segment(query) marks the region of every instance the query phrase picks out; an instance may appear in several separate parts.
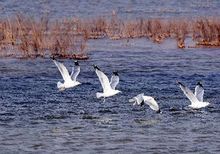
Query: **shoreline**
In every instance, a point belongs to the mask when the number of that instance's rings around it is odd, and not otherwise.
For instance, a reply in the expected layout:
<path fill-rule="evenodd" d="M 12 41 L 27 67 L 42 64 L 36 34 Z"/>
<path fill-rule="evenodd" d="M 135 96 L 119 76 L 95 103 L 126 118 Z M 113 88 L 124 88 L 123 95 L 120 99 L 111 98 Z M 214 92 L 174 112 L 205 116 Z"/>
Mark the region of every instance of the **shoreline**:
<path fill-rule="evenodd" d="M 0 43 L 1 57 L 8 56 L 12 56 L 17 57 L 18 55 L 24 58 L 28 58 L 45 57 L 45 56 L 61 58 L 84 59 L 89 59 L 88 54 L 89 50 L 88 44 L 88 40 L 98 40 L 102 39 L 119 40 L 126 40 L 128 44 L 131 39 L 146 39 L 146 41 L 150 41 L 157 44 L 162 44 L 166 40 L 171 39 L 176 41 L 176 47 L 181 49 L 186 48 L 220 48 L 220 22 L 217 17 L 189 19 L 185 18 L 177 19 L 147 19 L 123 20 L 119 18 L 117 14 L 113 11 L 112 15 L 108 17 L 95 17 L 91 19 L 87 19 L 73 18 L 51 21 L 47 16 L 43 16 L 39 19 L 31 18 L 22 14 L 18 14 L 14 17 L 0 20 Z M 186 40 L 191 38 L 190 45 L 187 45 Z"/>

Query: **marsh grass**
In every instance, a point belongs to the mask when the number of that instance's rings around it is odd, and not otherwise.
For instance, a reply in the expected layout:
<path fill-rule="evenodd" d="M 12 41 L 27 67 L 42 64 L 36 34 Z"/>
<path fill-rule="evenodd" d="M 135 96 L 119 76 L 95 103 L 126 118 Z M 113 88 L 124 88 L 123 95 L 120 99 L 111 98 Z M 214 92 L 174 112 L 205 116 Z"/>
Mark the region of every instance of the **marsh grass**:
<path fill-rule="evenodd" d="M 44 16 L 40 18 L 32 18 L 19 13 L 14 17 L 3 19 L 0 20 L 0 43 L 1 55 L 5 55 L 2 53 L 7 53 L 8 47 L 14 51 L 7 55 L 14 56 L 20 56 L 26 58 L 33 57 L 31 58 L 40 57 L 53 56 L 61 58 L 88 58 L 87 53 L 87 41 L 90 39 L 99 39 L 108 38 L 113 40 L 122 39 L 145 38 L 156 43 L 161 43 L 168 38 L 175 39 L 177 43 L 177 48 L 186 48 L 185 40 L 187 37 L 192 39 L 195 43 L 194 47 L 220 47 L 220 20 L 216 18 L 180 19 L 144 19 L 142 18 L 134 20 L 121 20 L 113 10 L 112 16 L 108 17 L 100 17 L 88 19 L 84 19 L 74 18 L 52 21 L 49 20 L 48 16 Z"/>

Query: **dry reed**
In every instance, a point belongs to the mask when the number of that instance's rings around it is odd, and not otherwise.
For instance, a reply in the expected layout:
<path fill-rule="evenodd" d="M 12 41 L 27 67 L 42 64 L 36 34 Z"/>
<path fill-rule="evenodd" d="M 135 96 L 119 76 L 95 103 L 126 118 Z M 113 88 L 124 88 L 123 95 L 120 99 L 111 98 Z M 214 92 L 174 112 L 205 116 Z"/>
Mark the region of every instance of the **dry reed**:
<path fill-rule="evenodd" d="M 195 47 L 212 47 L 210 46 L 220 47 L 220 21 L 216 18 L 201 18 L 192 20 L 188 19 L 141 19 L 122 21 L 114 11 L 110 18 L 104 17 L 99 17 L 91 19 L 82 19 L 76 18 L 53 21 L 49 21 L 49 17 L 45 16 L 39 19 L 31 18 L 18 13 L 14 18 L 8 18 L 0 20 L 0 47 L 1 51 L 5 49 L 9 46 L 13 46 L 14 53 L 15 57 L 18 53 L 23 57 L 39 57 L 53 56 L 63 58 L 73 58 L 84 59 L 88 58 L 86 50 L 87 50 L 87 43 L 88 39 L 98 39 L 107 38 L 115 40 L 118 39 L 146 38 L 157 43 L 162 43 L 167 38 L 175 39 L 179 48 L 186 48 L 185 39 L 190 36 L 195 43 Z"/>

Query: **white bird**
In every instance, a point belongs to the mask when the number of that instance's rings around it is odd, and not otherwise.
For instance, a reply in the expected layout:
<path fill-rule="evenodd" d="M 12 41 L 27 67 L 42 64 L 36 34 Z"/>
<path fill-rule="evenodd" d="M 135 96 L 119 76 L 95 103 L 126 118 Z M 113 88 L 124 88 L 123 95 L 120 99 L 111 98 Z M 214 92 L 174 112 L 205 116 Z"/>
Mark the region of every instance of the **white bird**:
<path fill-rule="evenodd" d="M 65 90 L 65 89 L 74 87 L 80 84 L 82 84 L 76 80 L 76 79 L 80 72 L 80 67 L 78 61 L 73 62 L 75 63 L 75 67 L 72 67 L 72 71 L 71 76 L 69 73 L 67 69 L 63 64 L 59 62 L 54 59 L 53 60 L 53 61 L 57 67 L 61 74 L 63 78 L 64 82 L 65 83 L 61 83 L 60 80 L 57 84 L 58 89 L 61 91 Z"/>
<path fill-rule="evenodd" d="M 201 102 L 203 102 L 204 89 L 202 84 L 199 82 L 198 82 L 195 88 L 195 93 L 194 93 L 197 99 Z"/>
<path fill-rule="evenodd" d="M 195 88 L 195 94 L 193 94 L 193 92 L 187 87 L 180 82 L 176 82 L 180 85 L 179 86 L 188 99 L 190 100 L 191 104 L 188 106 L 194 109 L 199 109 L 207 106 L 211 103 L 207 102 L 203 102 L 204 89 L 201 83 L 199 82 L 198 82 L 196 87 Z"/>
<path fill-rule="evenodd" d="M 144 105 L 144 103 L 150 106 L 150 108 L 158 113 L 159 113 L 161 112 L 159 107 L 158 104 L 153 97 L 149 96 L 144 96 L 144 93 L 142 93 L 136 96 L 131 99 L 129 99 L 129 102 L 133 103 L 133 105 L 142 105 L 140 106 Z"/>
<path fill-rule="evenodd" d="M 96 97 L 99 98 L 103 97 L 104 98 L 108 97 L 113 96 L 121 92 L 121 91 L 115 89 L 119 82 L 119 77 L 117 72 L 113 72 L 113 74 L 111 78 L 111 80 L 110 82 L 108 78 L 95 64 L 94 67 L 96 73 L 98 77 L 100 82 L 103 89 L 103 93 L 98 92 L 96 93 Z"/>

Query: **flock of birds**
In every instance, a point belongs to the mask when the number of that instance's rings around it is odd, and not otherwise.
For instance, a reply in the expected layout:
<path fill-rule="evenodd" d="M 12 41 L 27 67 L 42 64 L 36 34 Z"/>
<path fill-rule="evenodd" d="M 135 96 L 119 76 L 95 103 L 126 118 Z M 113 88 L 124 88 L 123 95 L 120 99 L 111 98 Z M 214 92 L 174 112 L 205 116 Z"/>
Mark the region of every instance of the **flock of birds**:
<path fill-rule="evenodd" d="M 119 77 L 118 72 L 113 72 L 113 74 L 110 80 L 110 82 L 108 78 L 100 69 L 98 66 L 94 65 L 93 66 L 101 84 L 103 91 L 104 92 L 97 92 L 96 95 L 97 98 L 104 98 L 105 102 L 105 98 L 113 96 L 119 93 L 121 93 L 121 91 L 115 89 L 119 82 Z M 81 83 L 77 81 L 77 76 L 79 75 L 80 71 L 80 66 L 78 62 L 79 61 L 75 61 L 75 67 L 72 67 L 72 71 L 70 75 L 67 69 L 63 64 L 63 63 L 59 62 L 53 58 L 53 61 L 62 75 L 64 82 L 62 83 L 59 81 L 57 84 L 58 89 L 61 91 L 65 90 L 65 89 L 74 87 L 81 84 Z M 187 87 L 182 83 L 181 82 L 177 82 L 180 88 L 188 99 L 189 99 L 191 103 L 189 107 L 193 109 L 199 109 L 207 106 L 211 103 L 207 102 L 203 101 L 204 90 L 203 86 L 199 81 L 197 84 L 195 88 L 195 92 L 194 93 Z M 158 104 L 153 97 L 149 96 L 145 96 L 144 93 L 142 93 L 130 99 L 129 100 L 130 103 L 133 103 L 133 105 L 141 105 L 141 106 L 145 104 L 149 105 L 150 108 L 158 113 L 161 113 L 160 108 Z"/>

